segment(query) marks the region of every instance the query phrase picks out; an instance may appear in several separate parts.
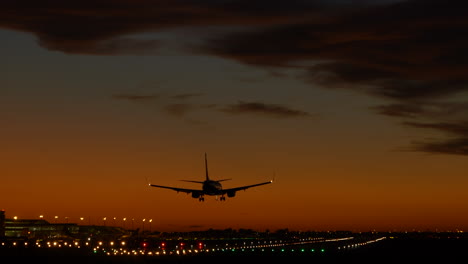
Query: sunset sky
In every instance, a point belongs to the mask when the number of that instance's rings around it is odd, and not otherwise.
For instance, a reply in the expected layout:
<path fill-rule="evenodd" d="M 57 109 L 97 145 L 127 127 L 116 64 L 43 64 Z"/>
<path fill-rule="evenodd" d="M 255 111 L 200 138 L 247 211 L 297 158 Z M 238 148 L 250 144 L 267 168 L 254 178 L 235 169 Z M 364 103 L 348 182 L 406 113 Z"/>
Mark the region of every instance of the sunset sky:
<path fill-rule="evenodd" d="M 152 219 L 151 230 L 183 231 L 232 228 L 310 230 L 468 230 L 468 3 L 461 0 L 320 0 L 256 1 L 240 0 L 66 0 L 0 0 L 0 175 L 1 179 L 0 208 L 5 210 L 7 218 L 38 218 L 41 214 L 48 221 L 68 222 L 99 224 L 123 224 L 124 217 L 142 229 L 142 219 Z M 184 193 L 149 187 L 146 183 L 186 188 L 202 188 L 199 184 L 179 180 L 204 180 L 204 152 L 208 155 L 210 176 L 214 179 L 233 178 L 222 183 L 225 189 L 275 179 L 274 183 L 242 191 L 222 202 L 208 195 L 203 203 Z"/>

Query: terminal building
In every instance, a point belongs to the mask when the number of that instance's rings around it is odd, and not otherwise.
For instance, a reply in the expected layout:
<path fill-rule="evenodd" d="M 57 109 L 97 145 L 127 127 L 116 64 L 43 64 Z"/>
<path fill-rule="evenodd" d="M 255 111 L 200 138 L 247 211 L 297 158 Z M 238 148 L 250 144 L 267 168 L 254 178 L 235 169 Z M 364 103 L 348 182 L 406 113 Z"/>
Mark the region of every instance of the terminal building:
<path fill-rule="evenodd" d="M 128 231 L 118 227 L 100 226 L 85 226 L 74 223 L 49 223 L 48 221 L 41 219 L 19 219 L 15 218 L 11 219 L 5 217 L 5 210 L 0 210 L 0 238 L 12 238 L 35 239 L 67 238 L 79 238 L 91 235 L 102 237 L 115 238 L 128 234 Z"/>

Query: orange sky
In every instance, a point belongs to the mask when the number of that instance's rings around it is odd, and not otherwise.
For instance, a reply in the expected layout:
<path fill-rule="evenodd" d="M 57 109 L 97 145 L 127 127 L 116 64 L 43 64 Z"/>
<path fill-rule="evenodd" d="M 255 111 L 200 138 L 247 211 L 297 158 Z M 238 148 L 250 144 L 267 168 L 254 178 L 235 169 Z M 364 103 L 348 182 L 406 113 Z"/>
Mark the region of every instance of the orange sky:
<path fill-rule="evenodd" d="M 362 1 L 356 10 L 362 20 L 348 23 L 349 14 L 341 10 L 342 0 L 324 11 L 336 14 L 327 20 L 301 1 L 293 1 L 286 7 L 271 5 L 261 17 L 241 15 L 234 4 L 222 10 L 229 13 L 224 19 L 206 16 L 216 9 L 210 1 L 178 24 L 132 23 L 133 16 L 124 12 L 109 12 L 107 18 L 122 15 L 120 23 L 106 21 L 82 33 L 80 23 L 66 7 L 37 11 L 32 5 L 18 6 L 12 3 L 5 7 L 4 21 L 0 23 L 0 40 L 4 46 L 0 53 L 4 63 L 0 64 L 0 171 L 2 182 L 1 205 L 8 217 L 37 218 L 41 215 L 48 221 L 72 222 L 98 224 L 124 225 L 143 228 L 143 219 L 152 219 L 151 230 L 182 231 L 232 228 L 312 230 L 443 230 L 468 229 L 468 212 L 466 130 L 468 80 L 459 73 L 468 65 L 462 58 L 454 63 L 448 51 L 435 58 L 432 51 L 445 42 L 430 41 L 417 33 L 432 30 L 417 23 L 398 34 L 382 30 L 414 20 L 428 21 L 424 15 L 405 16 L 403 11 L 418 7 L 418 1 L 378 1 L 372 12 L 365 8 L 369 3 Z M 202 187 L 182 180 L 204 180 L 204 152 L 208 154 L 210 176 L 214 179 L 233 178 L 223 183 L 225 189 L 275 179 L 275 183 L 242 191 L 222 202 L 208 196 L 203 203 L 183 193 L 148 187 L 147 179 L 155 184 L 186 188 Z M 452 20 L 444 20 L 433 37 L 445 37 L 454 51 L 466 40 L 443 33 Z M 167 12 L 176 19 L 180 10 L 190 11 L 191 6 L 164 6 L 164 12 L 152 14 L 150 21 Z M 285 22 L 299 14 L 309 14 L 312 19 L 291 24 Z M 32 13 L 45 27 L 38 28 L 23 18 Z M 444 18 L 449 14 L 427 7 L 431 18 Z M 81 10 L 83 16 L 99 12 L 90 4 Z M 447 9 L 456 19 L 459 2 Z M 390 9 L 401 15 L 384 20 Z M 139 9 L 132 2 L 121 1 L 121 5 Z M 249 25 L 258 30 L 252 33 L 243 27 Z M 436 73 L 429 75 L 420 73 L 425 70 Z M 428 45 L 413 46 L 421 41 Z M 445 4 L 434 0 L 435 6 Z M 69 14 L 67 20 L 59 14 Z"/>

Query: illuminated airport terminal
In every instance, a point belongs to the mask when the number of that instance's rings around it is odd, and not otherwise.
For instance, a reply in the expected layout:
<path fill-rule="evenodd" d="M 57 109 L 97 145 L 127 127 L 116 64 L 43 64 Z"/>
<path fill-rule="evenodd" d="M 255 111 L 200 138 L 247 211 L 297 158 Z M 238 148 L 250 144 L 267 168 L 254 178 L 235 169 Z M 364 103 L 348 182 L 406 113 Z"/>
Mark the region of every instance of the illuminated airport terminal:
<path fill-rule="evenodd" d="M 20 219 L 16 216 L 10 219 L 5 217 L 5 212 L 3 209 L 0 213 L 0 237 L 11 238 L 36 239 L 46 239 L 59 237 L 63 238 L 67 237 L 72 238 L 79 238 L 94 233 L 98 234 L 103 237 L 116 237 L 123 236 L 129 232 L 119 227 L 103 226 L 93 226 L 79 225 L 75 223 L 51 223 L 41 218 L 37 219 Z"/>

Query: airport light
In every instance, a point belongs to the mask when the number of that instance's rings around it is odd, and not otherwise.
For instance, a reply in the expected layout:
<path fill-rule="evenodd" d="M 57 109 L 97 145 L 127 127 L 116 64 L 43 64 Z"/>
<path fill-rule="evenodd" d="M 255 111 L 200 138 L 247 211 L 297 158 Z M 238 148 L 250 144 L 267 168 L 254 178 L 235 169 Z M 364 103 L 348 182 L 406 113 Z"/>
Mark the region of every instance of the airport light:
<path fill-rule="evenodd" d="M 43 219 L 44 216 L 43 215 L 39 215 L 39 218 L 42 219 Z"/>
<path fill-rule="evenodd" d="M 16 216 L 14 216 L 13 219 L 16 220 L 19 218 Z"/>

